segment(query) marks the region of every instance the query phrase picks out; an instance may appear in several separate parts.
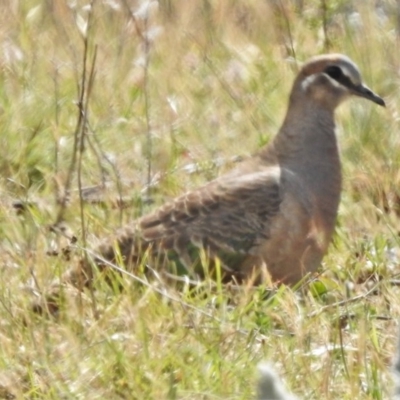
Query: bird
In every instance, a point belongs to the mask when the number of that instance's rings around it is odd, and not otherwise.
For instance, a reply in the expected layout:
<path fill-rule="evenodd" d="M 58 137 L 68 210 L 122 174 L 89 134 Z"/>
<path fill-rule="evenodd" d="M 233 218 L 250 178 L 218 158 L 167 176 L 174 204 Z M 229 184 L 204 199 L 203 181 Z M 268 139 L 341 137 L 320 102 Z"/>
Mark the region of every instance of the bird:
<path fill-rule="evenodd" d="M 94 252 L 97 256 L 90 262 L 85 258 L 65 274 L 64 280 L 88 286 L 92 279 L 93 261 L 102 272 L 111 263 L 123 263 L 125 268 L 132 270 L 144 265 L 157 270 L 166 270 L 173 274 L 200 277 L 219 272 L 224 281 L 244 282 L 251 279 L 255 285 L 268 280 L 277 284 L 294 285 L 310 274 L 315 273 L 328 249 L 335 227 L 342 187 L 341 164 L 336 133 L 335 114 L 337 107 L 350 97 L 360 97 L 384 107 L 385 101 L 364 84 L 358 67 L 350 58 L 341 54 L 325 54 L 312 57 L 300 69 L 294 81 L 283 123 L 271 142 L 228 172 L 198 188 L 183 194 L 123 227 L 102 242 Z"/>

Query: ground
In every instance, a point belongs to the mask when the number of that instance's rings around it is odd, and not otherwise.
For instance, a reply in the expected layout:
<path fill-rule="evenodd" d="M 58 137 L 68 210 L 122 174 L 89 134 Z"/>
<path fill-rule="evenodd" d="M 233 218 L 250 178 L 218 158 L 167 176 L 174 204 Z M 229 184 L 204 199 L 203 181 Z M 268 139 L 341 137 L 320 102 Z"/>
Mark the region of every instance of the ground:
<path fill-rule="evenodd" d="M 400 25 L 396 1 L 264 1 L 255 0 L 151 1 L 109 0 L 99 1 L 49 1 L 29 0 L 2 5 L 0 61 L 0 250 L 0 399 L 254 399 L 257 363 L 269 359 L 292 392 L 305 399 L 388 399 L 393 388 L 390 373 L 400 312 L 399 289 L 400 257 L 400 212 L 399 57 Z M 82 253 L 121 226 L 176 195 L 207 182 L 268 142 L 280 127 L 298 65 L 314 55 L 329 52 L 345 53 L 357 63 L 367 84 L 387 102 L 386 110 L 359 98 L 342 105 L 337 116 L 343 166 L 344 184 L 335 237 L 318 275 L 295 290 L 283 286 L 272 292 L 270 283 L 260 287 L 227 285 L 211 281 L 175 288 L 155 279 L 139 282 L 140 275 L 124 275 L 111 287 L 99 278 L 92 292 L 65 287 L 60 312 L 55 316 L 33 314 L 32 305 Z M 66 229 L 56 231 L 62 221 Z"/>

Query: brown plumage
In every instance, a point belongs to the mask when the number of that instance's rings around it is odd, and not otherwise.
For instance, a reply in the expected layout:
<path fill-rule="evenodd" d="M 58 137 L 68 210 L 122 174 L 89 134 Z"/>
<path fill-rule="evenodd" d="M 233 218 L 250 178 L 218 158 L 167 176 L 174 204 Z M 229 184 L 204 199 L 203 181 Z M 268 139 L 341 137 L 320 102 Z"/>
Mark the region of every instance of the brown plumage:
<path fill-rule="evenodd" d="M 362 84 L 361 76 L 355 64 L 345 56 L 336 54 L 315 57 L 306 63 L 300 71 L 293 85 L 287 113 L 281 128 L 272 142 L 231 172 L 216 179 L 196 190 L 187 193 L 166 204 L 152 213 L 137 220 L 108 239 L 96 251 L 102 257 L 115 262 L 115 243 L 125 260 L 126 267 L 133 268 L 146 256 L 146 263 L 154 268 L 169 268 L 173 271 L 194 275 L 202 273 L 202 264 L 199 260 L 200 248 L 212 266 L 217 257 L 220 261 L 225 277 L 240 280 L 253 276 L 257 280 L 263 279 L 265 266 L 274 281 L 290 284 L 296 283 L 306 274 L 316 271 L 327 250 L 334 228 L 341 191 L 341 169 L 335 130 L 334 112 L 338 105 L 351 95 L 363 97 L 383 106 L 384 101 Z M 79 266 L 66 275 L 66 280 L 88 280 L 90 266 L 82 261 Z M 97 263 L 101 268 L 102 262 L 98 258 Z"/>

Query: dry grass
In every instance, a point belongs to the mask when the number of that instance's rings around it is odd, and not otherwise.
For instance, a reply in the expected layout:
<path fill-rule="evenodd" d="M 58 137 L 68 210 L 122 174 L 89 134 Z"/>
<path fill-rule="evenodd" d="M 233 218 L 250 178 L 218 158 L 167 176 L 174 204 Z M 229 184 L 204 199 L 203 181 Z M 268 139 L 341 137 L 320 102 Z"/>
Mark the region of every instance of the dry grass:
<path fill-rule="evenodd" d="M 248 399 L 255 396 L 256 364 L 265 358 L 273 362 L 288 387 L 300 397 L 310 399 L 384 399 L 391 393 L 390 365 L 395 344 L 396 322 L 400 314 L 399 281 L 400 152 L 398 83 L 400 67 L 398 7 L 394 0 L 372 1 L 210 1 L 163 0 L 158 3 L 121 0 L 93 1 L 91 9 L 82 1 L 26 0 L 3 5 L 0 17 L 0 123 L 2 127 L 0 153 L 0 249 L 0 398 L 53 399 Z M 46 253 L 59 250 L 69 242 L 47 229 L 60 216 L 60 202 L 70 169 L 75 140 L 84 139 L 84 150 L 72 166 L 70 199 L 62 216 L 82 246 L 87 242 L 91 246 L 114 229 L 169 198 L 211 179 L 233 164 L 236 157 L 249 155 L 270 139 L 280 125 L 298 61 L 326 51 L 344 52 L 358 63 L 367 83 L 388 102 L 386 111 L 359 99 L 343 106 L 338 115 L 345 184 L 335 240 L 323 264 L 319 281 L 303 296 L 284 288 L 267 297 L 264 289 L 222 287 L 207 281 L 195 290 L 188 287 L 179 291 L 156 282 L 146 286 L 125 275 L 123 294 L 100 281 L 94 295 L 65 288 L 66 299 L 58 319 L 34 316 L 29 304 L 72 263 Z M 78 187 L 102 186 L 93 196 L 103 204 L 80 202 Z M 123 196 L 131 206 L 121 210 L 110 206 Z M 12 206 L 16 200 L 24 204 L 24 211 L 18 214 Z M 84 69 L 86 78 L 83 101 L 79 104 Z M 89 82 L 91 66 L 95 70 L 93 82 Z M 87 110 L 79 124 L 79 111 Z"/>

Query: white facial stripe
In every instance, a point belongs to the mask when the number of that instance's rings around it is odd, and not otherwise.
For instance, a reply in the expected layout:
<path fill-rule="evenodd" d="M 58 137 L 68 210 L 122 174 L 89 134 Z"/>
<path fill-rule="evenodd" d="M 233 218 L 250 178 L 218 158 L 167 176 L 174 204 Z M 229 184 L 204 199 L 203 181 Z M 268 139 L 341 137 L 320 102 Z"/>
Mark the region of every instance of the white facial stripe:
<path fill-rule="evenodd" d="M 344 75 L 355 85 L 359 85 L 362 83 L 360 74 L 356 68 L 356 67 L 350 64 L 339 63 L 341 64 L 337 65 L 341 68 L 343 75 Z"/>
<path fill-rule="evenodd" d="M 309 86 L 313 84 L 316 78 L 316 75 L 311 75 L 309 76 L 301 82 L 301 87 L 303 91 L 305 91 L 307 90 Z M 335 86 L 336 87 L 341 87 L 346 89 L 347 91 L 347 88 L 335 80 L 333 79 L 331 79 L 331 85 Z M 350 77 L 349 79 L 351 79 Z"/>
<path fill-rule="evenodd" d="M 314 80 L 314 75 L 311 75 L 309 76 L 301 82 L 301 87 L 304 92 L 308 87 Z"/>

